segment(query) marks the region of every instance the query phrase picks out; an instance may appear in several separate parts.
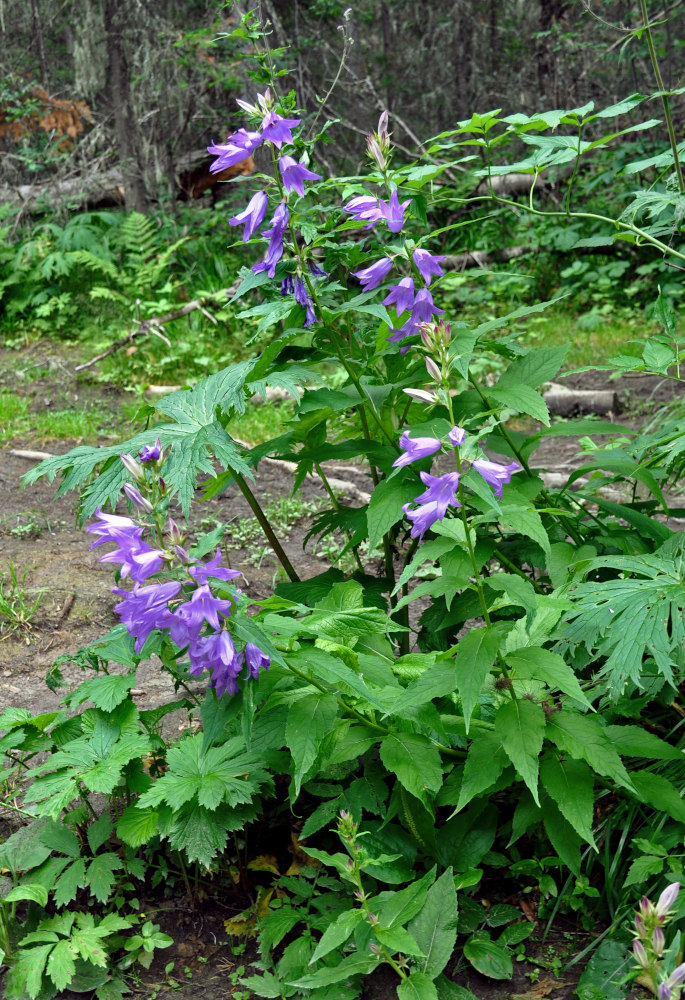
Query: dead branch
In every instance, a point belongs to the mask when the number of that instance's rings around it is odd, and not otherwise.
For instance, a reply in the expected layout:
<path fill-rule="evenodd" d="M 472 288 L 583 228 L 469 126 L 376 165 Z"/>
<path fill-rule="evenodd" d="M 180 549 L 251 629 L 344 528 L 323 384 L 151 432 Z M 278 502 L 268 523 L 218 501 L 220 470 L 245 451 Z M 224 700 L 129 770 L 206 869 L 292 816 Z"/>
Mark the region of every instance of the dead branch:
<path fill-rule="evenodd" d="M 114 353 L 122 347 L 133 342 L 135 338 L 147 335 L 155 335 L 170 343 L 161 331 L 165 325 L 196 310 L 201 310 L 203 314 L 214 323 L 218 322 L 205 307 L 206 303 L 213 302 L 223 304 L 223 299 L 234 295 L 240 283 L 236 282 L 231 287 L 224 289 L 205 297 L 187 303 L 178 309 L 164 315 L 141 321 L 139 325 L 125 336 L 114 343 L 108 349 L 86 362 L 75 367 L 74 372 L 78 373 L 93 366 L 100 361 Z"/>

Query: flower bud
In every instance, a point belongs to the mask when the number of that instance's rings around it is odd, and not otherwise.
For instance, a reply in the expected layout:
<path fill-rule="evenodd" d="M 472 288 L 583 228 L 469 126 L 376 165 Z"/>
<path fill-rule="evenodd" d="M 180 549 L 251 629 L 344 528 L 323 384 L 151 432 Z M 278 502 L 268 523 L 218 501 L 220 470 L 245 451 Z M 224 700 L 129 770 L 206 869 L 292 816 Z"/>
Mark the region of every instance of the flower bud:
<path fill-rule="evenodd" d="M 431 357 L 426 357 L 425 362 L 428 373 L 430 376 L 436 383 L 441 384 L 442 380 L 442 374 L 440 369 Z"/>
<path fill-rule="evenodd" d="M 679 986 L 685 982 L 685 964 L 681 964 L 670 974 L 666 982 L 669 987 Z"/>
<path fill-rule="evenodd" d="M 368 916 L 369 922 L 370 922 L 372 926 L 377 926 L 379 923 L 379 919 L 373 912 L 369 912 Z"/>
<path fill-rule="evenodd" d="M 120 454 L 120 458 L 126 469 L 133 478 L 137 481 L 142 481 L 144 478 L 144 471 L 141 465 L 129 454 Z"/>
<path fill-rule="evenodd" d="M 656 906 L 656 914 L 661 917 L 667 915 L 672 908 L 678 896 L 680 888 L 680 883 L 676 882 L 669 885 L 661 894 Z"/>
<path fill-rule="evenodd" d="M 662 957 L 665 947 L 665 938 L 664 933 L 661 927 L 657 926 L 654 930 L 652 936 L 652 950 L 657 957 Z"/>
<path fill-rule="evenodd" d="M 667 983 L 663 983 L 658 986 L 657 992 L 657 1000 L 672 1000 L 672 993 Z"/>
<path fill-rule="evenodd" d="M 642 939 L 646 939 L 647 934 L 645 924 L 643 919 L 640 914 L 635 914 L 634 921 L 637 935 Z"/>
<path fill-rule="evenodd" d="M 172 544 L 177 545 L 181 545 L 183 541 L 184 536 L 180 529 L 174 520 L 169 516 L 166 523 L 166 531 L 169 535 Z"/>
<path fill-rule="evenodd" d="M 633 943 L 633 950 L 635 959 L 639 966 L 644 969 L 649 969 L 650 965 L 648 956 L 645 948 L 641 941 L 635 940 Z"/>
<path fill-rule="evenodd" d="M 366 138 L 367 140 L 367 154 L 376 164 L 381 171 L 382 171 L 386 168 L 387 164 L 386 158 L 380 146 L 377 138 L 375 134 L 369 133 Z"/>
<path fill-rule="evenodd" d="M 437 402 L 437 395 L 432 391 L 417 389 L 405 389 L 402 391 L 418 401 L 432 404 Z"/>
<path fill-rule="evenodd" d="M 451 326 L 449 322 L 439 321 L 435 328 L 436 340 L 446 348 L 451 344 Z"/>
<path fill-rule="evenodd" d="M 129 483 L 124 483 L 123 488 L 124 492 L 130 501 L 146 513 L 152 513 L 154 509 L 152 505 L 147 499 L 143 497 L 137 487 Z"/>
<path fill-rule="evenodd" d="M 647 917 L 651 915 L 654 911 L 653 905 L 649 899 L 645 896 L 643 896 L 639 904 L 640 912 L 643 917 Z"/>
<path fill-rule="evenodd" d="M 387 149 L 389 145 L 390 134 L 388 131 L 388 124 L 389 114 L 386 108 L 381 114 L 378 121 L 377 134 L 381 148 Z"/>

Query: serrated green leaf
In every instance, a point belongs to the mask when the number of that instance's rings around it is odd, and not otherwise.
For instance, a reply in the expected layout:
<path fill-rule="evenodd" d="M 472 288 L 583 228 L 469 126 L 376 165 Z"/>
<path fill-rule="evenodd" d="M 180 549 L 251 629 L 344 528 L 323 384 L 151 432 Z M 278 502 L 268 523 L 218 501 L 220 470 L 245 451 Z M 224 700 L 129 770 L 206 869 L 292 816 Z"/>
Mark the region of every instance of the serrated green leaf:
<path fill-rule="evenodd" d="M 554 801 L 562 814 L 582 838 L 596 850 L 592 827 L 594 807 L 594 782 L 592 773 L 584 762 L 572 758 L 562 759 L 555 755 L 548 754 L 543 757 L 540 767 L 540 779 L 546 791 Z"/>
<path fill-rule="evenodd" d="M 589 708 L 591 704 L 583 692 L 573 670 L 560 655 L 538 646 L 525 646 L 505 654 L 505 661 L 519 677 L 535 680 L 542 680 L 552 690 L 558 690 Z"/>
<path fill-rule="evenodd" d="M 368 543 L 370 549 L 375 548 L 387 531 L 404 518 L 402 505 L 413 500 L 419 490 L 416 481 L 405 482 L 398 478 L 389 478 L 380 482 L 373 492 L 367 508 Z"/>
<path fill-rule="evenodd" d="M 605 727 L 604 733 L 618 753 L 623 756 L 634 757 L 642 757 L 652 760 L 685 760 L 685 752 L 661 739 L 652 733 L 636 725 L 611 725 Z"/>
<path fill-rule="evenodd" d="M 549 557 L 550 551 L 550 541 L 538 511 L 531 507 L 526 508 L 508 503 L 503 503 L 500 509 L 500 518 L 503 529 L 511 530 L 530 538 L 538 544 Z"/>
<path fill-rule="evenodd" d="M 534 389 L 526 385 L 498 385 L 487 390 L 488 401 L 494 400 L 497 404 L 511 409 L 516 412 L 526 414 L 548 426 L 550 422 L 549 410 L 542 396 Z"/>
<path fill-rule="evenodd" d="M 53 943 L 20 950 L 18 954 L 12 974 L 15 981 L 23 982 L 25 990 L 31 1000 L 35 1000 L 41 990 L 43 974 L 48 957 L 54 946 Z"/>
<path fill-rule="evenodd" d="M 311 965 L 345 942 L 356 928 L 364 919 L 364 912 L 360 909 L 346 910 L 339 914 L 335 921 L 326 928 L 316 947 L 309 964 Z"/>
<path fill-rule="evenodd" d="M 429 793 L 438 791 L 442 782 L 442 771 L 440 754 L 427 738 L 417 734 L 398 731 L 385 736 L 380 745 L 380 756 L 384 765 L 391 773 L 396 775 L 402 785 L 429 808 Z"/>
<path fill-rule="evenodd" d="M 93 895 L 102 903 L 107 901 L 111 893 L 112 887 L 116 881 L 115 871 L 123 869 L 123 863 L 116 854 L 109 852 L 96 856 L 90 863 L 86 872 L 85 879 Z"/>
<path fill-rule="evenodd" d="M 85 886 L 85 859 L 79 858 L 72 863 L 62 874 L 56 881 L 54 894 L 55 904 L 58 907 L 63 907 L 75 899 L 77 892 L 79 888 Z"/>
<path fill-rule="evenodd" d="M 296 792 L 298 795 L 303 777 L 318 757 L 324 737 L 332 728 L 338 713 L 338 705 L 334 695 L 317 692 L 305 696 L 293 702 L 290 708 L 286 728 L 286 741 L 292 755 L 295 768 L 293 776 Z"/>
<path fill-rule="evenodd" d="M 581 849 L 582 843 L 581 838 L 550 798 L 544 798 L 543 803 L 543 813 L 545 830 L 554 850 L 559 857 L 576 876 L 580 877 Z"/>
<path fill-rule="evenodd" d="M 648 771 L 636 771 L 631 774 L 631 779 L 639 800 L 654 809 L 662 811 L 680 823 L 685 823 L 685 805 L 675 785 L 662 775 Z"/>
<path fill-rule="evenodd" d="M 503 748 L 501 738 L 497 733 L 486 730 L 478 730 L 470 743 L 455 813 L 460 812 L 472 799 L 492 786 L 497 780 L 508 763 L 508 758 Z"/>
<path fill-rule="evenodd" d="M 149 841 L 158 831 L 158 823 L 159 815 L 157 810 L 151 807 L 145 808 L 138 806 L 134 803 L 127 808 L 119 819 L 117 826 L 117 836 L 125 843 L 134 848 L 138 848 Z"/>
<path fill-rule="evenodd" d="M 135 670 L 124 675 L 105 675 L 84 681 L 64 700 L 73 708 L 88 700 L 92 701 L 97 707 L 108 713 L 129 696 L 130 691 L 136 682 Z M 104 650 L 100 649 L 97 655 L 102 655 Z"/>
<path fill-rule="evenodd" d="M 483 686 L 494 664 L 499 645 L 499 637 L 496 631 L 490 628 L 471 629 L 458 645 L 455 660 L 458 690 L 461 700 L 467 735 L 468 734 L 471 716 Z"/>
<path fill-rule="evenodd" d="M 53 982 L 58 991 L 64 990 L 69 984 L 75 972 L 75 964 L 73 950 L 69 940 L 61 940 L 54 947 L 47 961 L 46 972 Z"/>
<path fill-rule="evenodd" d="M 400 890 L 380 893 L 374 900 L 374 910 L 377 914 L 381 927 L 392 928 L 397 925 L 404 925 L 418 913 L 424 905 L 429 891 L 435 880 L 436 870 L 434 866 L 428 873 L 404 889 Z"/>
<path fill-rule="evenodd" d="M 431 978 L 424 973 L 419 971 L 412 971 L 409 976 L 400 983 L 397 987 L 397 994 L 398 1000 L 438 1000 L 438 994 L 437 989 Z"/>
<path fill-rule="evenodd" d="M 385 715 L 396 714 L 401 714 L 408 709 L 413 709 L 451 693 L 457 686 L 457 675 L 454 661 L 439 661 L 426 669 L 418 678 L 410 683 L 399 695 Z"/>
<path fill-rule="evenodd" d="M 632 863 L 630 867 L 623 883 L 624 886 L 637 885 L 644 886 L 647 881 L 652 877 L 659 874 L 663 871 L 665 860 L 662 856 L 647 855 L 636 859 Z"/>
<path fill-rule="evenodd" d="M 525 698 L 507 701 L 500 706 L 495 717 L 495 731 L 501 740 L 503 748 L 519 774 L 528 787 L 536 803 L 539 804 L 538 789 L 538 775 L 539 763 L 538 759 L 543 743 L 546 721 L 542 707 Z"/>
<path fill-rule="evenodd" d="M 408 925 L 408 928 L 426 957 L 417 963 L 420 971 L 431 980 L 435 979 L 444 969 L 452 955 L 456 943 L 458 904 L 452 868 L 448 867 L 429 889 L 424 906 Z"/>
<path fill-rule="evenodd" d="M 522 384 L 535 388 L 553 379 L 562 366 L 568 349 L 568 345 L 546 347 L 529 350 L 524 356 L 516 358 L 500 376 L 497 385 L 502 386 L 514 386 Z"/>
<path fill-rule="evenodd" d="M 564 708 L 549 719 L 547 727 L 547 736 L 562 751 L 577 759 L 585 760 L 595 772 L 610 778 L 629 791 L 635 791 L 629 775 L 596 717 L 584 716 Z"/>
<path fill-rule="evenodd" d="M 220 812 L 210 811 L 196 804 L 190 809 L 186 807 L 175 819 L 169 834 L 169 841 L 172 847 L 185 852 L 190 862 L 198 861 L 207 868 L 215 856 L 225 848 L 228 828 Z"/>
<path fill-rule="evenodd" d="M 288 985 L 306 989 L 317 989 L 346 980 L 356 975 L 362 975 L 370 973 L 378 964 L 378 959 L 372 955 L 353 954 L 342 959 L 338 965 L 321 969 L 311 974 L 303 976 L 296 980 L 289 980 Z"/>

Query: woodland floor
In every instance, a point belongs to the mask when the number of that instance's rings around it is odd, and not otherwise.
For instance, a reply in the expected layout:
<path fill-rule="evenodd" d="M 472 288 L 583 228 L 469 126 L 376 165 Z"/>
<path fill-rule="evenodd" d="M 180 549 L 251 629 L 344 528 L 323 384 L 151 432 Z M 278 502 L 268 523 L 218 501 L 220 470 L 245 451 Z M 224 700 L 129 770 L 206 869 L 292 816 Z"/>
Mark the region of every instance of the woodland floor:
<path fill-rule="evenodd" d="M 17 705 L 37 713 L 56 710 L 66 689 L 49 690 L 43 678 L 58 656 L 73 653 L 117 624 L 111 569 L 98 563 L 98 554 L 89 551 L 90 537 L 76 523 L 76 494 L 55 498 L 57 485 L 44 479 L 23 491 L 19 482 L 33 462 L 9 453 L 14 448 L 64 453 L 78 441 L 40 441 L 30 430 L 5 444 L 0 452 L 0 579 L 6 582 L 10 565 L 29 591 L 43 591 L 42 601 L 28 629 L 0 632 L 0 706 Z M 250 950 L 236 957 L 227 941 L 222 921 L 250 904 L 237 893 L 218 902 L 165 899 L 155 917 L 175 939 L 174 947 L 160 954 L 136 990 L 137 995 L 165 1000 L 180 994 L 210 1000 L 248 995 L 239 983 L 241 965 L 248 965 Z M 558 919 L 550 936 L 542 942 L 542 924 L 526 945 L 524 960 L 517 962 L 514 981 L 501 983 L 479 976 L 457 959 L 446 971 L 454 981 L 469 987 L 480 1000 L 509 1000 L 517 997 L 571 1000 L 583 964 L 565 966 L 591 939 L 591 935 Z M 0 389 L 15 391 L 29 399 L 30 412 L 81 405 L 117 413 L 125 396 L 123 392 L 89 378 L 76 378 L 54 345 L 34 345 L 32 360 L 47 372 L 33 381 L 16 381 L 16 352 L 0 350 Z M 618 392 L 621 410 L 614 419 L 633 425 L 657 405 L 673 398 L 672 385 L 645 378 L 623 379 L 609 385 Z M 251 539 L 232 553 L 231 564 L 245 574 L 244 590 L 254 599 L 267 598 L 279 576 L 274 556 L 261 552 L 262 542 Z M 234 487 L 210 502 L 195 505 L 191 527 L 213 526 L 219 521 L 235 522 L 252 516 L 242 496 Z M 304 580 L 323 572 L 329 564 L 301 546 L 310 523 L 306 517 L 291 524 L 280 540 Z M 153 707 L 173 695 L 171 684 L 151 660 L 139 668 L 136 702 L 142 708 Z M 574 438 L 549 438 L 535 454 L 532 464 L 554 472 L 570 472 L 577 449 Z M 256 490 L 263 502 L 291 494 L 292 478 L 282 465 L 260 464 Z M 365 993 L 366 1000 L 388 1000 L 395 997 L 394 977 L 370 976 Z M 356 471 L 336 468 L 332 475 L 350 482 L 350 493 L 343 501 L 357 505 L 368 484 Z M 565 383 L 577 388 L 606 388 L 608 383 L 602 371 L 570 377 Z M 304 485 L 304 499 L 324 505 L 325 493 L 320 484 L 311 480 Z M 179 712 L 166 721 L 170 738 L 194 723 Z M 69 690 L 84 678 L 78 667 L 69 662 L 61 668 Z M 112 441 L 129 434 L 123 420 L 117 426 L 108 425 Z M 493 902 L 501 902 L 508 890 L 490 885 Z M 165 981 L 164 966 L 174 960 L 173 986 Z M 0 820 L 9 818 L 0 806 Z"/>

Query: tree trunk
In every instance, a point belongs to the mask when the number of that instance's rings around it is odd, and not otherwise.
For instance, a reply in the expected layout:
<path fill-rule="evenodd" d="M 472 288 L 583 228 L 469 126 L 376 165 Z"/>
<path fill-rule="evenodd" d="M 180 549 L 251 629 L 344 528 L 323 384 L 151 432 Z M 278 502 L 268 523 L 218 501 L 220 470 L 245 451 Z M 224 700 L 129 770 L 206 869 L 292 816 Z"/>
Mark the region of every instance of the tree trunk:
<path fill-rule="evenodd" d="M 105 27 L 109 60 L 109 95 L 114 117 L 116 137 L 121 167 L 124 179 L 125 199 L 126 210 L 144 213 L 146 209 L 146 200 L 139 167 L 135 153 L 134 136 L 136 131 L 134 117 L 131 111 L 129 74 L 123 48 L 123 32 L 126 16 L 127 4 L 122 0 L 105 0 Z"/>

